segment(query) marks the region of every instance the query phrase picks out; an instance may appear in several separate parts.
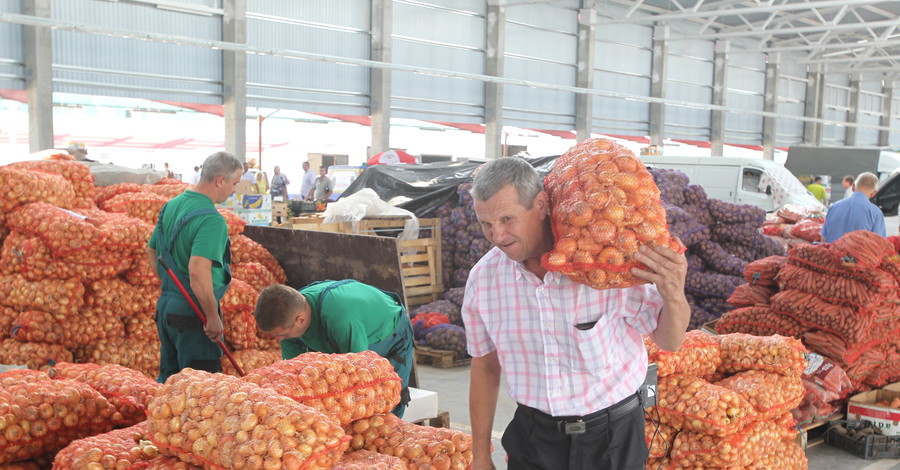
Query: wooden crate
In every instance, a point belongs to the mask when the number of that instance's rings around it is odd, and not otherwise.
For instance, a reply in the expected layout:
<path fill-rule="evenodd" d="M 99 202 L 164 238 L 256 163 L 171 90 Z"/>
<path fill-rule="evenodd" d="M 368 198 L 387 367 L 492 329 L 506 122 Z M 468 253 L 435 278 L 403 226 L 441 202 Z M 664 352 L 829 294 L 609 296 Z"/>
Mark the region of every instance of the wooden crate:
<path fill-rule="evenodd" d="M 798 434 L 793 441 L 805 449 L 807 449 L 821 444 L 825 442 L 825 438 L 824 434 L 827 429 L 827 423 L 832 421 L 844 419 L 844 413 L 834 413 L 826 417 L 814 420 L 812 422 L 801 425 L 798 430 Z"/>
<path fill-rule="evenodd" d="M 456 359 L 454 351 L 434 349 L 430 347 L 415 345 L 415 356 L 417 364 L 425 364 L 430 365 L 436 368 L 448 368 L 460 366 L 468 366 L 471 362 L 471 358 Z"/>
<path fill-rule="evenodd" d="M 432 418 L 428 418 L 412 422 L 415 423 L 414 424 L 439 428 L 450 428 L 450 424 L 449 411 L 439 410 L 437 416 Z"/>

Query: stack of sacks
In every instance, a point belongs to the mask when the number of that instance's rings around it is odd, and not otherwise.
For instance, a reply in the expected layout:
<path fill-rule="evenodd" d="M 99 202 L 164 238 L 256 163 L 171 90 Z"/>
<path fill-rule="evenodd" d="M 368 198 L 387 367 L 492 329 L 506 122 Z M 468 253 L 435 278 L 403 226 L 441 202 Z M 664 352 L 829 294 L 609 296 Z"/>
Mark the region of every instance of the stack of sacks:
<path fill-rule="evenodd" d="M 476 217 L 473 200 L 470 191 L 472 184 L 466 183 L 458 186 L 455 196 L 443 204 L 434 212 L 433 217 L 441 219 L 442 273 L 444 286 L 451 287 L 464 287 L 471 269 L 492 246 L 485 238 Z"/>

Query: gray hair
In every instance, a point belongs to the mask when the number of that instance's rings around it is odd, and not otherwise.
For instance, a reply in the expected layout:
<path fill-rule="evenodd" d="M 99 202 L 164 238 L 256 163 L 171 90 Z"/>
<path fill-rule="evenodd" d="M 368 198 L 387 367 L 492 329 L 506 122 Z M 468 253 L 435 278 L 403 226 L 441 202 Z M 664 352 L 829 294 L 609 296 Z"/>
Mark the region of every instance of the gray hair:
<path fill-rule="evenodd" d="M 859 174 L 855 181 L 856 188 L 864 188 L 877 189 L 879 181 L 878 177 L 874 174 L 870 172 L 866 172 Z"/>
<path fill-rule="evenodd" d="M 213 182 L 217 177 L 221 176 L 227 178 L 233 176 L 236 171 L 243 169 L 243 164 L 238 158 L 229 152 L 219 151 L 207 157 L 202 166 L 201 180 L 207 182 Z"/>
<path fill-rule="evenodd" d="M 505 157 L 490 161 L 479 168 L 474 178 L 472 187 L 470 191 L 473 198 L 479 201 L 486 201 L 508 185 L 513 185 L 518 192 L 520 204 L 527 209 L 531 209 L 534 200 L 540 192 L 544 190 L 542 179 L 535 169 L 523 159 L 512 157 Z"/>

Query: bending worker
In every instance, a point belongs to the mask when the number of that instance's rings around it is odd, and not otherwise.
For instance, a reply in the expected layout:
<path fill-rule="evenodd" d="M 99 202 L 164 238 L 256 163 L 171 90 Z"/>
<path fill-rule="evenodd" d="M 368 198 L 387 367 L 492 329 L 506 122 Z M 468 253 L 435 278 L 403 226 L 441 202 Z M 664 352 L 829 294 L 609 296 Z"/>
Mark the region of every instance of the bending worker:
<path fill-rule="evenodd" d="M 161 210 L 147 250 L 152 271 L 157 273 L 162 283 L 162 292 L 157 304 L 156 320 L 160 341 L 160 373 L 157 380 L 162 384 L 170 376 L 188 367 L 209 372 L 221 372 L 221 349 L 213 342 L 223 338 L 223 325 L 219 303 L 231 281 L 230 266 L 231 256 L 226 222 L 214 205 L 224 202 L 234 191 L 241 178 L 242 164 L 234 155 L 226 152 L 217 152 L 207 158 L 203 164 L 200 182 L 167 203 Z M 201 321 L 175 283 L 158 263 L 158 258 L 166 262 L 207 318 L 206 325 Z"/>
<path fill-rule="evenodd" d="M 327 353 L 352 353 L 370 350 L 387 359 L 402 380 L 401 402 L 391 412 L 401 418 L 409 399 L 409 380 L 413 362 L 413 334 L 411 324 L 398 295 L 354 280 L 316 282 L 299 290 L 283 285 L 273 285 L 263 289 L 259 296 L 254 314 L 259 330 L 280 340 L 283 359 L 290 359 L 308 351 Z"/>

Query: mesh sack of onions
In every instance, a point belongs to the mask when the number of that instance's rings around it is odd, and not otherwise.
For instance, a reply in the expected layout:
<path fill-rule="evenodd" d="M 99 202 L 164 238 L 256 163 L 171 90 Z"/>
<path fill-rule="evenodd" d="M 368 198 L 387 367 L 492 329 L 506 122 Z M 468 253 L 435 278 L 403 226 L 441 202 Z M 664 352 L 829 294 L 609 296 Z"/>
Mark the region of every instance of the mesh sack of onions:
<path fill-rule="evenodd" d="M 260 368 L 269 366 L 281 360 L 280 352 L 271 350 L 245 349 L 232 352 L 233 356 L 246 374 Z M 227 357 L 223 356 L 221 359 L 223 373 L 237 377 L 238 375 L 236 370 Z"/>
<path fill-rule="evenodd" d="M 798 339 L 776 335 L 766 337 L 735 333 L 735 334 L 718 335 L 714 337 L 719 343 L 722 360 L 721 371 L 730 374 L 752 370 L 759 370 L 791 376 L 800 376 L 807 366 L 806 349 Z"/>
<path fill-rule="evenodd" d="M 48 279 L 32 282 L 17 274 L 0 276 L 0 303 L 19 310 L 40 310 L 55 313 L 70 314 L 74 316 L 83 305 L 85 289 L 83 284 L 77 279 L 60 280 Z"/>
<path fill-rule="evenodd" d="M 109 235 L 103 248 L 112 252 L 146 257 L 145 251 L 153 230 L 154 226 L 142 220 L 123 213 L 111 212 L 103 212 L 100 227 Z"/>
<path fill-rule="evenodd" d="M 396 457 L 365 450 L 359 450 L 345 453 L 331 470 L 407 470 L 408 467 L 404 461 Z"/>
<path fill-rule="evenodd" d="M 181 194 L 191 186 L 183 183 L 181 184 L 165 184 L 145 185 L 142 187 L 142 191 L 159 195 L 171 200 Z"/>
<path fill-rule="evenodd" d="M 158 333 L 157 326 L 155 320 L 155 311 L 149 311 L 130 317 L 124 318 L 123 322 L 125 329 L 125 337 L 135 339 L 142 338 L 148 335 L 157 335 Z"/>
<path fill-rule="evenodd" d="M 718 344 L 710 335 L 698 330 L 694 330 L 686 332 L 683 344 L 679 350 L 675 352 L 663 351 L 655 344 L 649 336 L 643 339 L 648 353 L 649 362 L 658 364 L 658 377 L 676 374 L 686 374 L 700 377 L 712 375 L 716 370 L 721 361 Z"/>
<path fill-rule="evenodd" d="M 129 317 L 141 312 L 146 312 L 155 309 L 160 290 L 155 286 L 138 286 L 131 284 L 120 278 L 113 278 L 93 282 L 87 285 L 85 291 L 85 307 L 114 318 Z"/>
<path fill-rule="evenodd" d="M 100 247 L 94 247 L 81 252 L 72 259 L 59 259 L 54 257 L 41 239 L 37 237 L 31 237 L 13 231 L 0 248 L 0 272 L 7 274 L 17 273 L 29 281 L 38 281 L 46 279 L 64 279 L 80 278 L 85 282 L 117 276 L 125 270 L 131 262 L 129 258 L 105 250 Z"/>
<path fill-rule="evenodd" d="M 38 171 L 60 175 L 71 184 L 73 190 L 76 198 L 86 199 L 93 199 L 95 195 L 94 177 L 88 166 L 84 163 L 72 161 L 39 160 L 35 161 L 16 162 L 8 165 L 11 168 L 27 171 Z"/>
<path fill-rule="evenodd" d="M 95 192 L 94 201 L 98 206 L 112 198 L 121 194 L 141 192 L 143 186 L 135 183 L 120 183 L 102 187 L 96 187 Z"/>
<path fill-rule="evenodd" d="M 160 348 L 160 343 L 157 335 L 150 335 L 140 338 L 139 342 L 131 338 L 111 338 L 97 341 L 76 350 L 76 355 L 78 362 L 100 364 L 117 364 L 137 371 L 155 380 L 159 374 Z M 70 355 L 69 359 L 63 362 L 74 362 Z"/>
<path fill-rule="evenodd" d="M 235 237 L 242 234 L 247 223 L 241 217 L 234 213 L 234 211 L 219 208 L 218 211 L 225 219 L 228 227 L 228 235 L 231 237 Z"/>
<path fill-rule="evenodd" d="M 160 455 L 155 458 L 150 460 L 146 466 L 139 466 L 139 470 L 202 470 L 204 467 L 199 466 L 184 462 L 178 458 L 164 455 Z"/>
<path fill-rule="evenodd" d="M 719 437 L 688 431 L 681 432 L 675 437 L 671 453 L 672 460 L 682 466 L 719 468 L 746 467 L 753 465 L 756 461 L 778 450 L 781 442 L 779 427 L 771 421 L 756 421 L 747 425 L 728 437 Z"/>
<path fill-rule="evenodd" d="M 59 207 L 70 208 L 76 197 L 71 184 L 59 175 L 40 171 L 20 170 L 0 165 L 0 185 L 3 189 L 0 193 L 0 211 L 8 212 L 20 205 L 36 202 L 45 202 Z"/>
<path fill-rule="evenodd" d="M 155 272 L 151 268 L 150 262 L 147 256 L 136 255 L 124 274 L 125 280 L 130 284 L 137 286 L 153 287 L 158 290 L 161 285 L 161 281 Z"/>
<path fill-rule="evenodd" d="M 87 384 L 102 394 L 122 415 L 127 422 L 137 423 L 145 420 L 147 407 L 157 391 L 162 385 L 139 372 L 119 365 L 110 365 L 58 363 L 48 372 L 54 378 L 70 379 Z"/>
<path fill-rule="evenodd" d="M 799 405 L 803 398 L 805 391 L 800 376 L 787 376 L 760 371 L 749 371 L 739 373 L 719 381 L 715 384 L 742 394 L 757 411 L 761 419 L 770 420 L 788 413 Z"/>
<path fill-rule="evenodd" d="M 11 229 L 28 235 L 40 237 L 51 252 L 54 257 L 61 258 L 67 257 L 100 245 L 107 239 L 107 233 L 88 219 L 50 204 L 40 202 L 23 205 L 17 208 L 7 216 L 7 224 Z"/>
<path fill-rule="evenodd" d="M 349 439 L 341 428 L 328 416 L 269 389 L 230 376 L 187 369 L 170 378 L 149 405 L 148 436 L 163 454 L 174 456 L 185 462 L 212 468 L 238 469 L 247 468 L 267 468 L 323 470 L 331 468 L 347 448 Z"/>
<path fill-rule="evenodd" d="M 277 282 L 283 284 L 287 282 L 287 278 L 283 269 L 274 256 L 258 243 L 243 235 L 231 237 L 231 246 L 233 261 L 234 263 L 253 262 L 258 262 L 267 268 L 272 274 Z"/>
<path fill-rule="evenodd" d="M 257 334 L 258 328 L 253 313 L 253 309 L 232 307 L 227 309 L 223 309 L 223 324 L 225 325 L 224 340 L 229 347 L 234 350 L 251 349 L 256 347 L 258 342 Z"/>
<path fill-rule="evenodd" d="M 17 365 L 24 365 L 31 369 L 40 369 L 46 366 L 61 362 L 72 362 L 73 358 L 73 353 L 61 345 L 45 343 L 25 343 L 11 339 L 3 339 L 0 343 L 0 364 Z"/>
<path fill-rule="evenodd" d="M 127 428 L 120 429 L 74 441 L 56 454 L 53 464 L 53 470 L 79 470 L 130 469 L 145 468 L 143 464 L 158 456 L 158 451 L 152 443 L 145 439 L 147 428 L 147 423 L 143 422 Z"/>
<path fill-rule="evenodd" d="M 74 315 L 52 313 L 34 310 L 29 310 L 20 313 L 13 323 L 10 337 L 23 342 L 36 342 L 58 344 L 72 350 L 98 340 L 113 337 L 122 337 L 125 333 L 124 326 L 118 318 L 105 315 L 96 315 L 86 310 Z"/>
<path fill-rule="evenodd" d="M 758 418 L 758 414 L 753 407 L 741 394 L 690 375 L 676 374 L 659 379 L 659 395 L 657 406 L 661 422 L 677 429 L 719 437 L 727 436 L 735 433 Z"/>
<path fill-rule="evenodd" d="M 228 289 L 221 300 L 221 307 L 223 311 L 230 310 L 237 310 L 254 309 L 255 307 L 259 292 L 244 281 L 232 279 Z"/>
<path fill-rule="evenodd" d="M 402 420 L 391 414 L 383 414 L 356 421 L 347 427 L 348 433 L 352 436 L 350 450 L 358 450 L 362 449 L 386 455 L 391 455 L 399 458 L 407 464 L 407 468 L 438 468 L 456 470 L 464 470 L 472 464 L 471 436 L 460 431 L 416 425 Z"/>
<path fill-rule="evenodd" d="M 248 284 L 255 290 L 260 291 L 264 288 L 278 283 L 272 273 L 264 266 L 260 263 L 256 262 L 243 262 L 231 265 L 232 277 Z"/>
<path fill-rule="evenodd" d="M 296 401 L 328 415 L 343 425 L 380 413 L 388 412 L 400 402 L 401 380 L 387 360 L 369 350 L 360 353 L 338 354 L 306 353 L 292 359 L 278 362 L 270 366 L 258 369 L 246 375 L 244 380 L 276 391 Z"/>
<path fill-rule="evenodd" d="M 675 437 L 678 431 L 670 426 L 663 424 L 656 424 L 650 421 L 645 421 L 645 442 L 649 450 L 649 454 L 650 458 L 664 458 L 668 456 L 672 446 Z"/>
<path fill-rule="evenodd" d="M 155 225 L 160 211 L 169 199 L 159 195 L 142 191 L 136 193 L 130 192 L 117 195 L 104 202 L 98 204 L 101 209 L 110 212 L 119 212 L 141 220 L 148 224 Z"/>
<path fill-rule="evenodd" d="M 540 264 L 547 270 L 562 272 L 573 280 L 598 289 L 619 288 L 645 283 L 631 273 L 630 269 L 641 265 L 633 259 L 640 246 L 664 246 L 681 252 L 682 247 L 669 233 L 656 184 L 642 163 L 626 148 L 605 139 L 588 139 L 573 147 L 557 160 L 545 183 L 551 204 L 551 221 L 555 242 L 553 250 L 543 256 Z"/>

